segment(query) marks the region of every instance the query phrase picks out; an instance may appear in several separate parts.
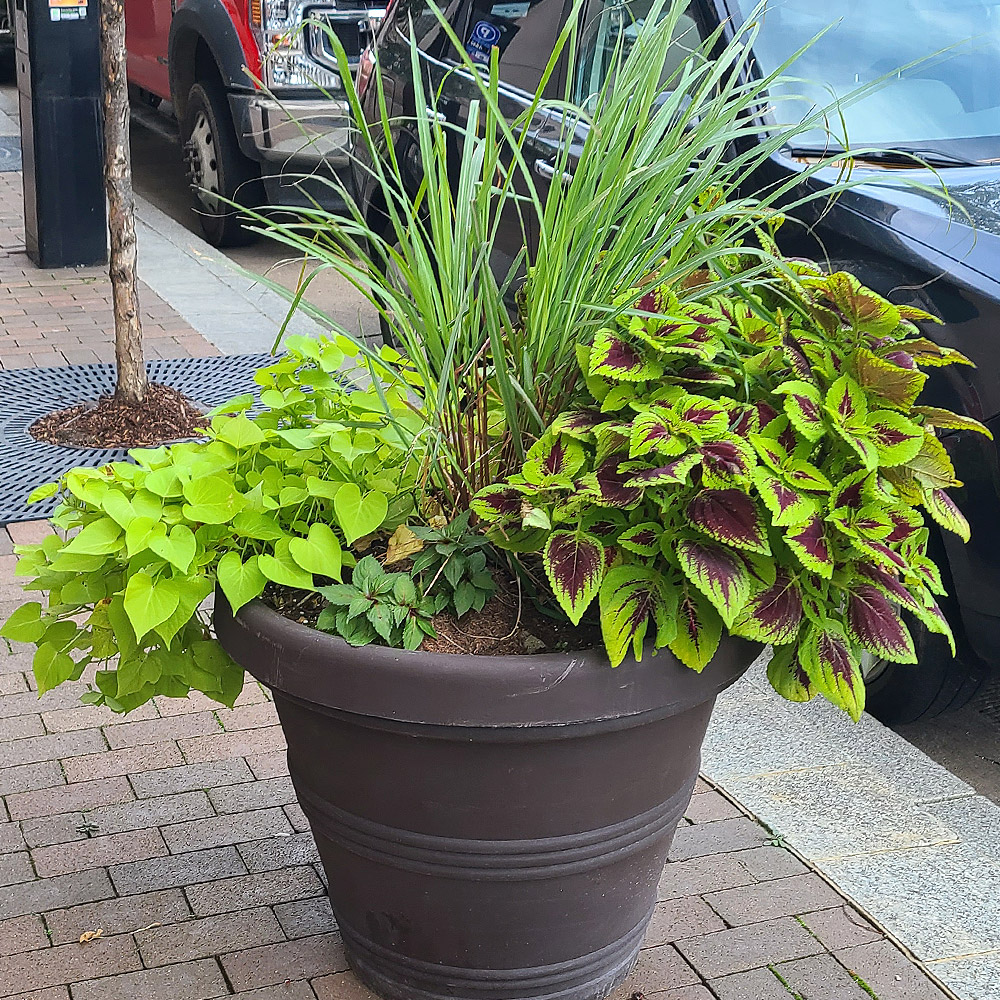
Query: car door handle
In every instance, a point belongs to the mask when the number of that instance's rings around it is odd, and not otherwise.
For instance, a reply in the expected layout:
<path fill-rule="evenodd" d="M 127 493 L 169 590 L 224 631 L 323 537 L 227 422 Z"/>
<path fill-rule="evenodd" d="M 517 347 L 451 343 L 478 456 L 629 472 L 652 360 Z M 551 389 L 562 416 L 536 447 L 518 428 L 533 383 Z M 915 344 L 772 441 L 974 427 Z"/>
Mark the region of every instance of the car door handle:
<path fill-rule="evenodd" d="M 425 112 L 428 118 L 441 124 L 447 123 L 449 119 L 446 113 L 433 107 L 427 106 Z"/>
<path fill-rule="evenodd" d="M 534 163 L 534 170 L 537 175 L 542 178 L 549 181 L 553 180 L 556 176 L 557 172 L 557 167 L 552 161 L 538 159 Z M 560 178 L 563 183 L 567 183 L 571 181 L 573 177 L 573 173 L 566 171 L 562 171 Z"/>

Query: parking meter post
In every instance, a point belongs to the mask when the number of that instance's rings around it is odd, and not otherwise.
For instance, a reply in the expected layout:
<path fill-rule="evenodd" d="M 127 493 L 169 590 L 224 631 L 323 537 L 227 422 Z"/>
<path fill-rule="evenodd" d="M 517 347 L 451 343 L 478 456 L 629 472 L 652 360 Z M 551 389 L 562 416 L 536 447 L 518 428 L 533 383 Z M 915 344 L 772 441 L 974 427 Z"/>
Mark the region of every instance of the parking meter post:
<path fill-rule="evenodd" d="M 78 265 L 100 265 L 107 261 L 107 239 L 101 134 L 101 79 L 98 13 L 91 0 L 14 0 L 14 14 L 17 73 L 21 124 L 26 246 L 28 255 L 37 266 L 51 268 Z"/>
<path fill-rule="evenodd" d="M 116 398 L 136 403 L 144 401 L 148 385 L 144 361 L 137 281 L 137 262 L 134 199 L 132 180 L 129 129 L 130 110 L 128 98 L 124 0 L 99 0 L 101 29 L 101 66 L 104 85 L 104 145 L 105 184 L 108 203 L 110 242 L 110 273 L 112 288 L 115 334 L 117 373 Z"/>

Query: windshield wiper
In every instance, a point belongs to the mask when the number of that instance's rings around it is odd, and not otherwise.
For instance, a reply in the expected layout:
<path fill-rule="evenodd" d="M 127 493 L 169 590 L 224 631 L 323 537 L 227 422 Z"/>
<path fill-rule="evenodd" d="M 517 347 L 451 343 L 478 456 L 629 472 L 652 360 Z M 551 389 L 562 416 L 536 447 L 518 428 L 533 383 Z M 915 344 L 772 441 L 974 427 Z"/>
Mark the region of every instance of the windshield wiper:
<path fill-rule="evenodd" d="M 790 148 L 790 152 L 793 156 L 826 157 L 848 156 L 855 161 L 918 168 L 925 166 L 940 168 L 983 165 L 983 161 L 972 160 L 962 156 L 936 149 L 894 149 L 847 152 L 833 148 Z"/>

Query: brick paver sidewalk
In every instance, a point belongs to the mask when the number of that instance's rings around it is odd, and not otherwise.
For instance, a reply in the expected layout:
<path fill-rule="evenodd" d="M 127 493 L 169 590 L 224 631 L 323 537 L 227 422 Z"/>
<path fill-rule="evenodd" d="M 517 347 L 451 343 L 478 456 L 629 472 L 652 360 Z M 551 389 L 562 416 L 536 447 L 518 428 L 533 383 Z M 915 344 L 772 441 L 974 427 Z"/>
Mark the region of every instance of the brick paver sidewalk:
<path fill-rule="evenodd" d="M 0 172 L 0 364 L 5 369 L 114 362 L 113 321 L 110 284 L 106 271 L 98 268 L 37 269 L 26 256 L 21 210 L 22 188 L 20 172 Z M 196 332 L 145 284 L 139 283 L 146 359 L 217 355 L 219 351 Z"/>
<path fill-rule="evenodd" d="M 286 772 L 283 739 L 271 704 L 257 685 L 249 684 L 233 710 L 220 710 L 203 698 L 157 700 L 124 719 L 78 702 L 83 682 L 37 697 L 25 647 L 0 656 L 0 997 L 30 1000 L 202 1000 L 235 994 L 245 1000 L 359 1000 L 370 996 L 347 970 L 311 837 Z M 638 967 L 616 998 L 684 1000 L 940 1000 L 944 995 L 900 951 L 813 872 L 717 791 L 702 782 L 692 802 L 661 883 L 659 904 Z M 26 260 L 19 226 L 20 174 L 0 174 L 0 364 L 7 368 L 113 360 L 109 282 L 100 271 L 41 272 Z M 217 352 L 144 285 L 142 294 L 149 357 Z M 48 528 L 39 522 L 0 529 L 0 616 L 5 617 L 24 598 L 15 582 L 12 543 L 36 540 Z"/>

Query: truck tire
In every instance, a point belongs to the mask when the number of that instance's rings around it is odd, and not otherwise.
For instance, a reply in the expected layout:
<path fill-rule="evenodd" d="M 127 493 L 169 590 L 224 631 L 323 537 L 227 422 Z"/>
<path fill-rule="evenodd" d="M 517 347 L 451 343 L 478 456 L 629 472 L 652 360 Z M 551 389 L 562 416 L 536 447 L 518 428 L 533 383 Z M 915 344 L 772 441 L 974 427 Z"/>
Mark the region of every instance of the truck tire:
<path fill-rule="evenodd" d="M 960 612 L 956 602 L 943 598 L 940 604 L 954 631 L 958 656 L 953 658 L 945 637 L 930 632 L 917 620 L 907 614 L 903 614 L 914 640 L 918 662 L 914 664 L 900 664 L 883 661 L 876 662 L 866 673 L 866 710 L 885 725 L 894 726 L 932 718 L 961 707 L 973 697 L 989 674 L 989 667 L 969 648 L 962 632 Z"/>
<path fill-rule="evenodd" d="M 263 199 L 263 188 L 258 165 L 243 154 L 239 147 L 227 99 L 220 83 L 204 80 L 193 85 L 188 95 L 181 130 L 195 209 L 206 241 L 219 248 L 247 245 L 256 239 L 256 234 L 245 228 L 245 218 L 229 201 L 251 209 L 259 207 Z"/>

